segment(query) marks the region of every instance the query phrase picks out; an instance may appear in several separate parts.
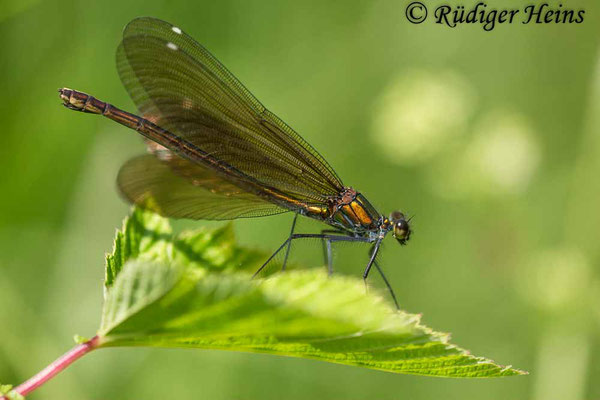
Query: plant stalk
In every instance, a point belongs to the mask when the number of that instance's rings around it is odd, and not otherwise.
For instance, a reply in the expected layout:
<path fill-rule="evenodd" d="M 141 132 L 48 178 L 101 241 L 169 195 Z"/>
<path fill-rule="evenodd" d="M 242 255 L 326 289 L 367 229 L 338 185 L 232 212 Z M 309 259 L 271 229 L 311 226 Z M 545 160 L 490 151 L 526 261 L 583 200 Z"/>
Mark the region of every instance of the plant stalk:
<path fill-rule="evenodd" d="M 13 390 L 23 396 L 25 396 L 39 387 L 65 369 L 84 355 L 97 348 L 100 343 L 100 338 L 96 336 L 86 342 L 79 344 L 49 365 L 37 374 L 31 378 L 15 388 Z M 0 400 L 8 400 L 7 396 L 1 396 Z"/>

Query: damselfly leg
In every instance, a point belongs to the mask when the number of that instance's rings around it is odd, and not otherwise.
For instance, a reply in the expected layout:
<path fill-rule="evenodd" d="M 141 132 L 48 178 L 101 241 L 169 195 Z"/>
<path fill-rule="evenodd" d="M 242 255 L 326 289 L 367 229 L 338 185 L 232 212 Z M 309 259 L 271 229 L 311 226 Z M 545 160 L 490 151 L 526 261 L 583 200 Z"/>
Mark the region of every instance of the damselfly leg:
<path fill-rule="evenodd" d="M 397 309 L 398 310 L 400 310 L 400 308 L 395 294 L 393 289 L 379 265 L 377 261 L 375 259 L 374 264 L 375 266 L 383 280 L 392 298 Z"/>
<path fill-rule="evenodd" d="M 291 245 L 291 240 L 288 240 L 288 243 L 281 271 L 285 271 L 287 262 L 289 256 Z M 298 215 L 299 214 L 295 214 L 290 232 L 289 238 L 287 239 L 291 238 L 294 233 L 294 231 Z"/>
<path fill-rule="evenodd" d="M 331 233 L 309 234 L 293 234 L 292 232 L 288 238 L 267 260 L 255 273 L 252 278 L 256 277 L 272 260 L 283 248 L 287 246 L 284 266 L 287 261 L 292 240 L 315 238 L 323 240 L 325 249 L 329 276 L 333 273 L 332 256 L 332 243 L 337 242 L 354 242 L 369 243 L 374 240 L 362 237 L 355 237 L 344 235 L 342 231 L 327 230 L 322 231 Z M 400 309 L 396 296 L 390 284 L 376 260 L 377 255 L 379 251 L 382 239 L 377 239 L 370 251 L 370 258 L 363 274 L 363 279 L 365 283 L 365 287 L 367 287 L 367 279 L 373 264 L 382 278 L 392 298 L 397 309 Z M 294 219 L 292 230 L 294 229 L 296 220 Z"/>
<path fill-rule="evenodd" d="M 330 239 L 322 239 L 324 261 L 328 267 L 328 271 L 329 275 L 333 275 L 333 264 L 332 245 Z M 344 232 L 340 230 L 329 229 L 321 230 L 321 234 L 334 234 L 338 235 L 347 236 Z"/>
<path fill-rule="evenodd" d="M 370 258 L 363 274 L 363 278 L 366 283 L 366 280 L 369 274 L 371 268 L 379 251 L 382 239 L 378 239 L 373 246 L 370 252 Z"/>
<path fill-rule="evenodd" d="M 368 238 L 347 236 L 345 235 L 323 234 L 292 234 L 267 260 L 255 273 L 252 278 L 254 278 L 262 271 L 283 248 L 287 245 L 291 244 L 291 241 L 299 239 L 320 239 L 325 241 L 334 242 L 360 242 L 367 243 L 373 241 Z"/>

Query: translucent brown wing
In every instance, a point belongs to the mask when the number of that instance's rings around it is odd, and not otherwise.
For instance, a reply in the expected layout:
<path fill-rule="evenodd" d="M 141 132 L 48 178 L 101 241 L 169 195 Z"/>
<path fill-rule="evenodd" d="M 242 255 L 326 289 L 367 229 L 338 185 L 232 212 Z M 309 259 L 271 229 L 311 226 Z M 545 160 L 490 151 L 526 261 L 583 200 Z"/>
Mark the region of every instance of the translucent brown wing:
<path fill-rule="evenodd" d="M 151 18 L 138 18 L 129 23 L 124 32 L 122 41 L 117 52 L 117 65 L 121 80 L 144 117 L 186 140 L 212 156 L 240 171 L 255 182 L 282 192 L 294 199 L 309 202 L 324 202 L 330 196 L 339 195 L 344 185 L 320 154 L 287 125 L 263 106 L 230 72 L 203 47 L 177 27 L 163 21 Z"/>
<path fill-rule="evenodd" d="M 120 190 L 124 197 L 132 203 L 166 217 L 217 220 L 274 215 L 288 211 L 240 189 L 216 175 L 213 171 L 206 169 L 169 152 L 163 151 L 157 156 L 150 154 L 137 157 L 130 160 L 121 167 L 117 181 Z"/>

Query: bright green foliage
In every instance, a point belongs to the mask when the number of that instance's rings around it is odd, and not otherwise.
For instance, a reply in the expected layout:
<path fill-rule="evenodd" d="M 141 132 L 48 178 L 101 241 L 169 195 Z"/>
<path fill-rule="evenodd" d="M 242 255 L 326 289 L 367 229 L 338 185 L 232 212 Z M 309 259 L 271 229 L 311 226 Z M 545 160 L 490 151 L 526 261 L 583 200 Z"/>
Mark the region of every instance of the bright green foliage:
<path fill-rule="evenodd" d="M 171 246 L 171 228 L 168 221 L 158 215 L 138 210 L 134 210 L 131 217 L 124 219 L 122 230 L 117 231 L 112 253 L 106 255 L 105 287 L 111 287 L 116 277 L 127 260 L 139 258 L 146 259 L 162 259 L 168 262 Z"/>
<path fill-rule="evenodd" d="M 81 344 L 89 341 L 91 338 L 83 336 L 76 334 L 75 334 L 73 338 L 74 342 L 77 344 Z"/>
<path fill-rule="evenodd" d="M 4 396 L 9 400 L 25 400 L 24 396 L 23 396 L 14 390 L 13 389 L 12 385 L 4 385 L 0 384 L 0 396 Z"/>
<path fill-rule="evenodd" d="M 308 358 L 393 372 L 452 377 L 486 377 L 516 375 L 524 372 L 508 367 L 501 367 L 489 360 L 472 356 L 467 352 L 448 343 L 448 336 L 434 332 L 420 324 L 418 316 L 396 311 L 375 294 L 367 294 L 361 279 L 337 276 L 329 278 L 324 273 L 313 270 L 277 274 L 266 279 L 252 280 L 244 269 L 255 269 L 260 263 L 260 254 L 235 246 L 231 226 L 213 231 L 201 231 L 173 237 L 166 220 L 135 210 L 117 236 L 114 253 L 107 257 L 107 289 L 100 334 L 102 347 L 124 346 L 184 347 L 259 352 Z"/>
<path fill-rule="evenodd" d="M 183 232 L 175 238 L 168 220 L 150 212 L 146 212 L 136 208 L 130 217 L 126 218 L 120 231 L 117 231 L 112 253 L 106 255 L 105 287 L 110 288 L 126 261 L 132 259 L 141 259 L 161 262 L 167 264 L 179 264 L 195 268 L 201 268 L 216 272 L 253 271 L 259 268 L 266 254 L 253 250 L 244 249 L 234 244 L 234 233 L 231 225 L 227 225 L 219 229 L 209 231 L 204 229 Z"/>

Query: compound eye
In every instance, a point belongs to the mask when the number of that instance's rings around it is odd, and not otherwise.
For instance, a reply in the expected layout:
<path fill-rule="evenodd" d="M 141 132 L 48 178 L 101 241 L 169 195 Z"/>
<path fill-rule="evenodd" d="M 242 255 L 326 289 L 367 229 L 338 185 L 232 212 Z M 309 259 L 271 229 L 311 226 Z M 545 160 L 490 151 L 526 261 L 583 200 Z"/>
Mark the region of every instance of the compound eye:
<path fill-rule="evenodd" d="M 395 221 L 404 220 L 405 218 L 404 214 L 402 212 L 398 211 L 393 211 L 390 215 L 390 220 Z"/>
<path fill-rule="evenodd" d="M 407 222 L 403 219 L 397 221 L 394 226 L 394 235 L 397 239 L 401 240 L 405 240 L 407 238 L 409 231 L 409 227 Z"/>

